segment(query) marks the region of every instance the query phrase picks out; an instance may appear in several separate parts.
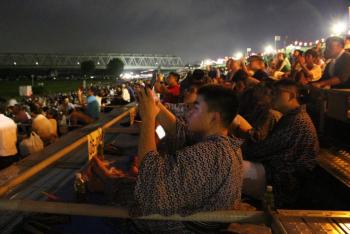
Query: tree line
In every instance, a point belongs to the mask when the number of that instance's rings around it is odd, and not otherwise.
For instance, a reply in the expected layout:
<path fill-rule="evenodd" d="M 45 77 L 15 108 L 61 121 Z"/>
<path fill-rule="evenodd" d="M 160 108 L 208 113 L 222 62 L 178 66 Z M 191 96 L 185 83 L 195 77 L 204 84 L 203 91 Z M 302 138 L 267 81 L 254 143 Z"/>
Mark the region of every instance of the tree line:
<path fill-rule="evenodd" d="M 106 70 L 106 75 L 110 76 L 114 76 L 119 77 L 123 71 L 124 69 L 124 63 L 118 58 L 112 58 L 107 65 Z M 81 62 L 80 66 L 82 75 L 85 76 L 92 75 L 94 74 L 96 69 L 96 65 L 94 61 L 90 60 L 85 61 Z"/>

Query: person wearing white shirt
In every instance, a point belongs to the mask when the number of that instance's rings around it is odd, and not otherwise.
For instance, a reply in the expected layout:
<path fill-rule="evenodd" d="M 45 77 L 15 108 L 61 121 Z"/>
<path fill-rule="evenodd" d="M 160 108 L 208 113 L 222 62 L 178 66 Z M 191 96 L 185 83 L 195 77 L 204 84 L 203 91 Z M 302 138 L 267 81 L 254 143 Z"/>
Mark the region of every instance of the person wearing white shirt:
<path fill-rule="evenodd" d="M 340 37 L 334 36 L 336 37 L 330 37 L 326 40 L 326 44 L 325 57 L 330 60 L 325 69 L 323 73 L 322 77 L 319 81 L 312 83 L 313 86 L 319 88 L 328 88 L 330 87 L 336 89 L 346 89 L 350 88 L 350 54 L 344 50 L 345 44 L 344 39 Z"/>
<path fill-rule="evenodd" d="M 17 140 L 17 126 L 13 120 L 5 116 L 4 114 L 6 110 L 6 102 L 3 98 L 0 101 L 0 169 L 2 169 L 9 166 L 14 162 L 18 160 L 16 144 Z"/>
<path fill-rule="evenodd" d="M 312 49 L 310 49 L 305 52 L 304 56 L 299 56 L 298 59 L 297 63 L 298 63 L 300 67 L 300 71 L 297 74 L 297 81 L 300 83 L 304 85 L 309 83 L 310 82 L 315 82 L 319 80 L 322 76 L 322 70 L 320 66 L 316 64 L 316 62 L 318 55 L 316 51 Z"/>
<path fill-rule="evenodd" d="M 130 102 L 130 94 L 125 84 L 123 84 L 122 87 L 122 99 L 127 102 Z"/>

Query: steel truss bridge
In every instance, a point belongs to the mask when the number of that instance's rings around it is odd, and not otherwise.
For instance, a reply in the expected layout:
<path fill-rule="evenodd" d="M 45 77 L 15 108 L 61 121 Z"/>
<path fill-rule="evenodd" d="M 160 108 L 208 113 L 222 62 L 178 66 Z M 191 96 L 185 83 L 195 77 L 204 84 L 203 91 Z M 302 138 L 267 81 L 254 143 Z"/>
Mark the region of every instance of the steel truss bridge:
<path fill-rule="evenodd" d="M 111 53 L 105 54 L 96 54 L 92 55 L 84 54 L 82 55 L 66 54 L 31 53 L 0 53 L 0 68 L 14 69 L 18 68 L 47 69 L 80 69 L 80 65 L 83 61 L 94 60 L 97 69 L 105 69 L 110 60 L 118 57 L 124 64 L 124 70 L 133 70 L 154 69 L 159 68 L 166 70 L 175 70 L 183 67 L 183 63 L 180 57 L 168 55 L 159 55 L 137 54 L 115 54 Z"/>

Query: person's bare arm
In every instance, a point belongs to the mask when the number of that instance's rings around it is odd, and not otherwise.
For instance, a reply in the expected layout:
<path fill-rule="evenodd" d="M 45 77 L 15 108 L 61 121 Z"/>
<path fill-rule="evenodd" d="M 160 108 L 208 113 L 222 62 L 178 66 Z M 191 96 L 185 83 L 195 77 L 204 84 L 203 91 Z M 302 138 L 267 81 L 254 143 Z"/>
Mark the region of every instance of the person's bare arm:
<path fill-rule="evenodd" d="M 242 115 L 237 114 L 232 123 L 232 127 L 235 128 L 239 129 L 242 133 L 249 133 L 250 130 L 253 129 L 252 125 L 245 119 L 241 116 Z"/>
<path fill-rule="evenodd" d="M 154 98 L 150 89 L 142 89 L 138 92 L 139 106 L 139 111 L 142 121 L 140 132 L 139 142 L 138 147 L 138 158 L 139 156 L 138 166 L 142 163 L 144 158 L 149 152 L 153 151 L 157 151 L 156 144 L 155 135 L 154 130 L 155 132 L 155 126 L 156 116 L 158 115 L 159 109 L 156 104 Z"/>
<path fill-rule="evenodd" d="M 79 103 L 81 106 L 81 107 L 85 107 L 85 104 L 83 98 L 83 91 L 79 89 L 78 90 L 77 94 Z"/>
<path fill-rule="evenodd" d="M 251 76 L 250 77 L 249 75 L 248 80 L 251 84 L 256 85 L 260 83 L 261 82 L 257 79 Z"/>
<path fill-rule="evenodd" d="M 300 65 L 303 71 L 308 79 L 308 80 L 312 80 L 313 79 L 313 75 L 310 71 L 306 66 L 304 63 L 300 63 Z"/>
<path fill-rule="evenodd" d="M 164 129 L 167 134 L 174 136 L 176 133 L 176 119 L 175 115 L 168 110 L 163 104 L 159 102 L 158 105 L 158 106 L 160 110 L 157 116 L 157 120 L 159 123 Z"/>
<path fill-rule="evenodd" d="M 166 87 L 163 83 L 162 80 L 164 79 L 161 73 L 160 75 L 158 75 L 157 79 L 154 85 L 154 88 L 157 93 L 166 94 L 168 93 L 168 89 Z"/>
<path fill-rule="evenodd" d="M 322 88 L 328 86 L 332 86 L 337 85 L 341 83 L 341 80 L 337 77 L 333 77 L 327 80 L 320 81 L 312 83 L 313 86 L 315 87 Z"/>

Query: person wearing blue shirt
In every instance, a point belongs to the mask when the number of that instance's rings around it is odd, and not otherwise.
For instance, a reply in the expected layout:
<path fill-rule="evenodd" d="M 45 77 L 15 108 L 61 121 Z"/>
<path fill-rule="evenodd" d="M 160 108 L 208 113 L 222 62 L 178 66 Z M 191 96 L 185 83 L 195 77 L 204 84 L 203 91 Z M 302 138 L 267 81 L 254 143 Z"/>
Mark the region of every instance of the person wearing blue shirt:
<path fill-rule="evenodd" d="M 84 109 L 84 112 L 80 111 L 75 111 L 71 114 L 70 119 L 72 124 L 75 125 L 79 123 L 86 124 L 92 123 L 98 119 L 99 119 L 100 113 L 100 105 L 95 95 L 95 90 L 92 86 L 88 89 L 86 103 L 83 101 L 82 94 L 83 93 L 81 89 L 78 90 L 78 98 L 82 108 Z"/>

